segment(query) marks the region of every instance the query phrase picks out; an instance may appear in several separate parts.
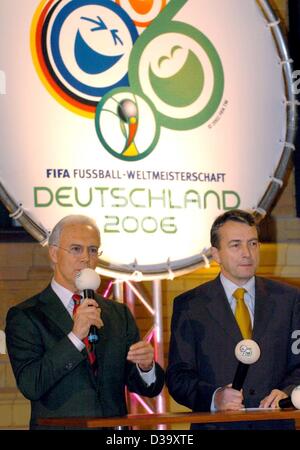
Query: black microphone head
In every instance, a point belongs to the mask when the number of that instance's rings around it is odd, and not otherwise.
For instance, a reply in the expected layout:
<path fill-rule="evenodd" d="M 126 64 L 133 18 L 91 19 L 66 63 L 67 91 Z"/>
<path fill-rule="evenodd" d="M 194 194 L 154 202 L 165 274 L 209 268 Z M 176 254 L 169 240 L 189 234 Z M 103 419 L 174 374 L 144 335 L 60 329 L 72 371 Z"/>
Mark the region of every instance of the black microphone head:
<path fill-rule="evenodd" d="M 238 360 L 239 361 L 244 364 L 252 364 L 256 362 L 260 357 L 260 349 L 257 343 L 254 341 L 250 339 L 244 339 L 237 344 L 235 348 L 235 355 Z"/>
<path fill-rule="evenodd" d="M 290 408 L 294 405 L 293 404 L 290 397 L 286 397 L 286 398 L 280 400 L 279 399 L 278 406 L 283 409 L 286 408 Z"/>
<path fill-rule="evenodd" d="M 96 271 L 87 267 L 76 274 L 75 283 L 77 289 L 81 291 L 88 290 L 92 290 L 94 291 L 98 289 L 100 285 L 101 281 L 100 277 Z"/>

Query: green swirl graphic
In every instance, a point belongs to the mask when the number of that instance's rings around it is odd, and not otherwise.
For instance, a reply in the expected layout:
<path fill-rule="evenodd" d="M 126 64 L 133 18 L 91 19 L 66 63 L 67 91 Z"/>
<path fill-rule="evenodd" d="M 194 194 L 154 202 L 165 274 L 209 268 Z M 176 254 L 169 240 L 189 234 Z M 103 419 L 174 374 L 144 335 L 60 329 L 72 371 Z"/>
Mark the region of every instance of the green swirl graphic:
<path fill-rule="evenodd" d="M 196 128 L 204 124 L 213 116 L 221 102 L 224 90 L 224 73 L 221 60 L 212 42 L 202 33 L 191 25 L 172 20 L 178 11 L 186 4 L 187 0 L 179 0 L 169 3 L 159 16 L 137 40 L 131 53 L 129 64 L 129 76 L 130 84 L 134 91 L 141 95 L 151 98 L 157 110 L 157 119 L 160 124 L 170 129 L 185 130 Z M 203 91 L 207 78 L 200 60 L 192 50 L 188 48 L 188 55 L 184 64 L 177 73 L 169 77 L 160 77 L 154 73 L 151 62 L 148 68 L 148 75 L 150 86 L 160 100 L 166 107 L 170 107 L 170 113 L 163 112 L 159 104 L 152 99 L 150 89 L 145 88 L 145 84 L 140 75 L 143 62 L 142 56 L 148 46 L 158 37 L 164 38 L 169 34 L 173 37 L 177 35 L 190 38 L 205 54 L 210 64 L 213 75 L 213 88 L 206 104 L 196 112 L 191 107 L 191 112 L 182 118 L 172 116 L 171 108 L 179 108 L 191 106 L 200 96 Z M 159 68 L 167 60 L 172 58 L 180 46 L 175 43 L 170 54 L 159 58 L 158 63 Z"/>

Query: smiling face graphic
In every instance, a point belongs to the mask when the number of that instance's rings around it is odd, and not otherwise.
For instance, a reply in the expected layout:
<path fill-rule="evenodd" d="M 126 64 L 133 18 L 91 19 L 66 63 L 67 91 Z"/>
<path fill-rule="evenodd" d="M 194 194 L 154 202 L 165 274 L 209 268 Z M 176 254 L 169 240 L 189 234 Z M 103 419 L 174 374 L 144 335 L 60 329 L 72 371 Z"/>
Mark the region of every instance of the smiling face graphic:
<path fill-rule="evenodd" d="M 204 72 L 200 61 L 192 50 L 184 50 L 181 46 L 177 45 L 177 46 L 172 47 L 170 57 L 166 56 L 162 56 L 159 58 L 157 66 L 160 72 L 165 67 L 167 68 L 166 72 L 170 71 L 174 73 L 174 65 L 176 72 L 169 76 L 159 76 L 155 74 L 151 66 L 149 69 L 149 79 L 152 87 L 160 99 L 171 106 L 176 107 L 185 107 L 190 105 L 198 99 L 202 91 L 204 83 Z"/>
<path fill-rule="evenodd" d="M 94 118 L 96 107 L 100 99 L 113 88 L 124 86 L 128 86 L 128 66 L 129 56 L 138 34 L 137 29 L 128 15 L 117 3 L 100 0 L 73 0 L 69 2 L 49 2 L 45 7 L 42 13 L 38 10 L 35 18 L 32 33 L 37 35 L 34 39 L 33 57 L 42 80 L 52 95 L 71 110 Z"/>
<path fill-rule="evenodd" d="M 87 43 L 82 36 L 80 30 L 78 30 L 75 42 L 75 56 L 79 67 L 85 72 L 91 74 L 99 74 L 107 71 L 113 67 L 120 60 L 124 54 L 122 53 L 118 55 L 109 55 L 103 54 L 94 50 Z M 97 41 L 102 42 L 106 42 L 106 48 L 110 48 L 110 44 L 108 39 L 104 40 L 105 36 L 103 34 L 108 35 L 108 38 L 111 37 L 111 46 L 113 43 L 116 50 L 121 51 L 124 44 L 119 35 L 119 30 L 115 29 L 109 29 L 104 21 L 98 15 L 96 19 L 85 17 L 81 17 L 81 21 L 85 21 L 92 25 L 89 31 L 89 38 L 92 33 L 98 32 Z"/>

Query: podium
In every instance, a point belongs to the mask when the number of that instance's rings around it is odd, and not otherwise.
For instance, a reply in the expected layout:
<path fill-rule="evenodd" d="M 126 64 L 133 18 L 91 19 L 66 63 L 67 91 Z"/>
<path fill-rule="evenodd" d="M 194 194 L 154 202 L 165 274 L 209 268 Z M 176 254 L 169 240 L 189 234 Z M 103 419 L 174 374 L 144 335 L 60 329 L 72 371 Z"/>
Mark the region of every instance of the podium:
<path fill-rule="evenodd" d="M 296 429 L 300 429 L 300 410 L 291 409 L 283 410 L 279 409 L 261 410 L 256 409 L 254 410 L 232 411 L 218 412 L 198 412 L 176 413 L 140 414 L 131 414 L 120 417 L 109 417 L 105 418 L 89 417 L 49 418 L 41 418 L 37 421 L 39 425 L 48 426 L 86 429 L 105 428 L 109 428 L 122 429 L 122 427 L 128 427 L 135 426 L 141 429 L 146 426 L 154 426 L 181 423 L 202 423 L 202 424 L 226 422 L 258 421 L 267 420 L 281 420 L 294 419 L 296 422 Z M 299 424 L 297 428 L 297 420 Z"/>

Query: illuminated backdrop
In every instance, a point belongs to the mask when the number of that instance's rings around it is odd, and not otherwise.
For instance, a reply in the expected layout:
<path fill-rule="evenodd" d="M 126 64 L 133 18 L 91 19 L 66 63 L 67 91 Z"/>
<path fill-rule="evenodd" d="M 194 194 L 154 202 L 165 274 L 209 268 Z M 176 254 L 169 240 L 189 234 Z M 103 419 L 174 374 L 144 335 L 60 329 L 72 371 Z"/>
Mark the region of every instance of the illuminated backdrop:
<path fill-rule="evenodd" d="M 287 127 L 287 112 L 285 78 L 272 30 L 260 6 L 262 2 L 251 0 L 145 0 L 42 0 L 0 0 L 0 24 L 3 38 L 0 43 L 1 67 L 7 78 L 7 93 L 1 97 L 0 117 L 1 145 L 0 180 L 12 200 L 47 234 L 59 219 L 70 213 L 88 214 L 96 219 L 102 233 L 103 249 L 102 272 L 120 275 L 133 272 L 169 274 L 177 269 L 190 267 L 209 246 L 209 231 L 211 223 L 219 213 L 234 207 L 256 210 L 273 177 L 285 146 Z"/>

